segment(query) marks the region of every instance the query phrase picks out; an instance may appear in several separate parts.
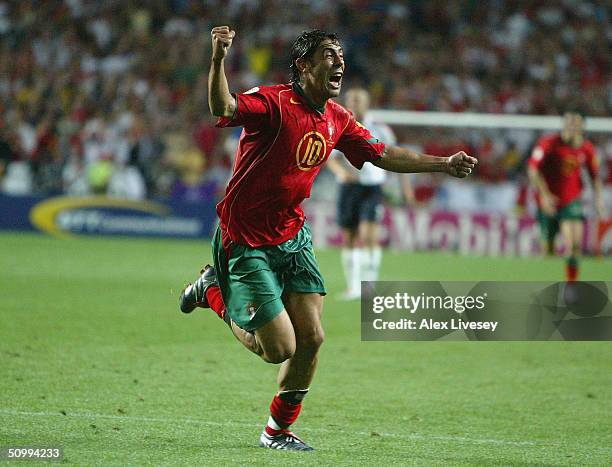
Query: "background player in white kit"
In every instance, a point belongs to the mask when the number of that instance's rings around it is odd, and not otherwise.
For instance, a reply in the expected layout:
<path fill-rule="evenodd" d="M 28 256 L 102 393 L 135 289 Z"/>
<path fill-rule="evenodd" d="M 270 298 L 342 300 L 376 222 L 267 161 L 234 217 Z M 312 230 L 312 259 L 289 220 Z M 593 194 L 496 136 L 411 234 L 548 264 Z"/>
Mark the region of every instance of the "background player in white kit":
<path fill-rule="evenodd" d="M 341 153 L 334 150 L 328 162 L 329 169 L 334 173 L 339 184 L 338 207 L 338 223 L 342 229 L 343 241 L 342 262 L 348 288 L 342 297 L 347 300 L 358 299 L 361 293 L 361 281 L 377 281 L 382 257 L 382 251 L 379 243 L 380 225 L 383 214 L 383 195 L 382 186 L 387 176 L 386 171 L 367 163 L 361 170 L 357 170 L 346 162 L 346 158 L 340 157 Z M 351 88 L 345 95 L 345 105 L 355 116 L 356 120 L 368 128 L 373 136 L 386 144 L 396 145 L 396 137 L 388 125 L 373 121 L 368 115 L 370 100 L 369 92 L 362 88 Z M 407 198 L 413 194 L 407 177 L 401 177 L 402 188 Z"/>

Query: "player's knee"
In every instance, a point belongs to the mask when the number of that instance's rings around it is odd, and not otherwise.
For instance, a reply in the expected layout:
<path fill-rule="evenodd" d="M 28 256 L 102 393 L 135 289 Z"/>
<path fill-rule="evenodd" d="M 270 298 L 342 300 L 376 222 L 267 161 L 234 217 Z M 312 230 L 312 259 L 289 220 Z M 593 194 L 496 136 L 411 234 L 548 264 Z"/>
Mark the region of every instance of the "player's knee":
<path fill-rule="evenodd" d="M 323 343 L 325 338 L 323 329 L 320 325 L 315 327 L 314 327 L 307 332 L 298 337 L 297 347 L 301 352 L 305 353 L 309 353 L 316 354 Z"/>
<path fill-rule="evenodd" d="M 263 355 L 264 360 L 268 363 L 275 364 L 279 364 L 289 359 L 293 356 L 293 352 L 288 351 L 274 351 L 268 352 Z"/>
<path fill-rule="evenodd" d="M 283 362 L 289 359 L 295 354 L 296 346 L 294 342 L 280 342 L 270 347 L 266 348 L 262 357 L 265 361 L 269 363 L 278 364 Z"/>

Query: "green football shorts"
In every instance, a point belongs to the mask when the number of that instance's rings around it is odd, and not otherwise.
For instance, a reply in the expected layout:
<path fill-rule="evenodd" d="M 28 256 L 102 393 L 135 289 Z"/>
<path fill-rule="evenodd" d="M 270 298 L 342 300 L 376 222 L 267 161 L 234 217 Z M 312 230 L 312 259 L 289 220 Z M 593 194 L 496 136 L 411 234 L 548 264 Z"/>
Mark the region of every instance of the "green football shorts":
<path fill-rule="evenodd" d="M 543 240 L 553 239 L 559 231 L 560 221 L 567 220 L 583 221 L 584 217 L 582 207 L 580 200 L 576 200 L 559 209 L 554 216 L 549 216 L 540 209 L 538 209 L 537 215 L 537 219 L 540 226 L 541 234 Z"/>
<path fill-rule="evenodd" d="M 323 278 L 320 272 L 312 246 L 310 227 L 306 222 L 295 237 L 279 245 L 254 248 L 247 246 L 231 243 L 227 249 L 223 249 L 221 231 L 219 226 L 213 238 L 212 245 L 213 255 L 217 278 L 225 305 L 231 319 L 241 328 L 252 332 L 272 320 L 284 309 L 283 298 L 284 294 L 291 292 L 326 294 Z"/>

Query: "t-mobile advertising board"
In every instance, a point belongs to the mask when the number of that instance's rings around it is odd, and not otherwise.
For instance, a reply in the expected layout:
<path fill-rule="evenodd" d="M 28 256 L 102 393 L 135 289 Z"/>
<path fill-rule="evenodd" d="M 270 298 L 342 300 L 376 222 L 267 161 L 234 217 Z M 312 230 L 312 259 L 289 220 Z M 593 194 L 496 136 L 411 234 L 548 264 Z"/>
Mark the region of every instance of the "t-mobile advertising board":
<path fill-rule="evenodd" d="M 382 241 L 385 246 L 409 251 L 428 250 L 456 251 L 468 255 L 488 255 L 527 256 L 540 254 L 540 236 L 538 224 L 531 217 L 500 213 L 465 213 L 424 209 L 385 208 L 382 223 Z M 341 245 L 341 233 L 335 221 L 336 217 L 335 206 L 331 206 L 327 203 L 309 202 L 306 206 L 306 213 L 312 227 L 315 246 L 321 248 Z M 586 251 L 594 251 L 599 243 L 602 255 L 612 252 L 612 225 L 601 223 L 598 229 L 594 227 L 594 222 L 586 222 L 584 245 Z"/>
<path fill-rule="evenodd" d="M 192 238 L 210 238 L 216 223 L 215 203 L 212 199 L 199 202 L 133 201 L 103 197 L 12 197 L 0 195 L 0 230 L 34 230 L 62 237 L 78 235 L 123 235 Z M 538 226 L 531 217 L 496 213 L 465 213 L 419 209 L 385 208 L 382 223 L 382 241 L 385 246 L 407 251 L 432 250 L 456 251 L 468 255 L 489 255 L 526 256 L 538 254 L 540 250 Z M 305 205 L 306 215 L 312 227 L 315 246 L 321 248 L 341 246 L 341 234 L 336 222 L 336 207 L 334 203 L 308 201 Z M 585 250 L 603 255 L 612 253 L 612 221 L 589 221 L 586 225 L 584 242 Z"/>

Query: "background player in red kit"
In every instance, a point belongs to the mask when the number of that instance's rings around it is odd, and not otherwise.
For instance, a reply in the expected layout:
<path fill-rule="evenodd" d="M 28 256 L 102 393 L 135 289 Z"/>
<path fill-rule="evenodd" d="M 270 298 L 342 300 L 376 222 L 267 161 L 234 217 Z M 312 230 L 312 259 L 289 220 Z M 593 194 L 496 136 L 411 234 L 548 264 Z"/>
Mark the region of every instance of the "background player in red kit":
<path fill-rule="evenodd" d="M 209 268 L 181 294 L 181 311 L 190 312 L 197 306 L 210 307 L 229 324 L 235 336 L 249 349 L 268 362 L 281 364 L 278 376 L 279 391 L 273 398 L 268 422 L 260 437 L 260 446 L 277 449 L 308 450 L 313 449 L 288 430 L 296 419 L 315 372 L 319 349 L 323 341 L 321 318 L 325 288 L 312 247 L 310 231 L 299 203 L 309 196 L 314 179 L 334 147 L 342 151 L 350 162 L 359 169 L 367 162 L 395 172 L 444 172 L 459 178 L 468 176 L 476 163 L 475 159 L 461 152 L 449 157 L 435 157 L 380 143 L 344 108 L 330 99 L 339 95 L 345 67 L 342 48 L 335 35 L 316 30 L 302 33 L 296 40 L 291 51 L 292 82 L 288 84 L 256 87 L 242 94 L 230 94 L 224 70 L 224 60 L 236 34 L 226 26 L 211 29 L 213 48 L 209 80 L 209 104 L 212 114 L 219 117 L 218 126 L 243 126 L 233 173 L 224 197 L 217 207 L 220 223 L 213 240 L 214 268 Z"/>
<path fill-rule="evenodd" d="M 577 113 L 567 112 L 563 118 L 563 128 L 561 133 L 542 137 L 534 147 L 529 163 L 528 171 L 530 180 L 535 187 L 538 205 L 538 218 L 547 254 L 554 254 L 554 239 L 560 228 L 566 243 L 566 276 L 568 281 L 576 281 L 578 274 L 578 259 L 580 255 L 583 236 L 583 214 L 581 200 L 582 185 L 581 170 L 585 166 L 593 183 L 597 215 L 602 217 L 604 212 L 601 182 L 599 178 L 599 165 L 593 144 L 583 137 L 583 117 Z"/>

